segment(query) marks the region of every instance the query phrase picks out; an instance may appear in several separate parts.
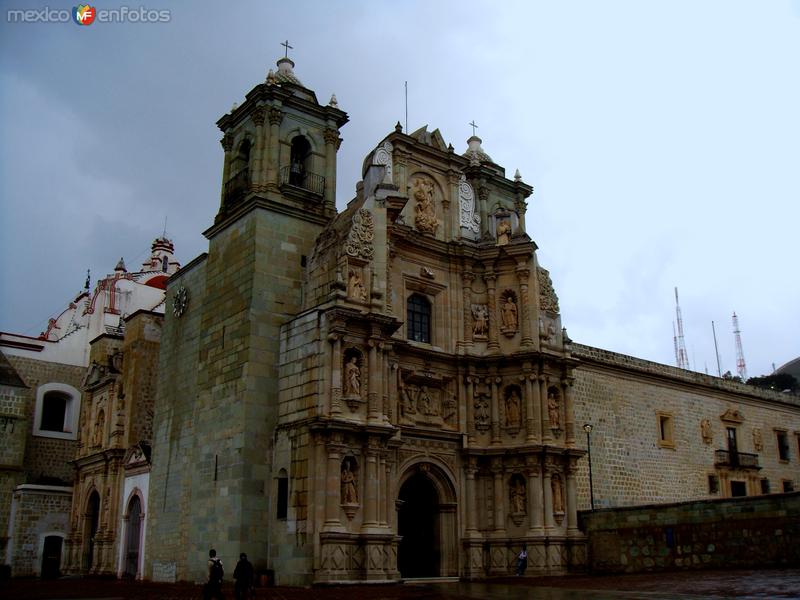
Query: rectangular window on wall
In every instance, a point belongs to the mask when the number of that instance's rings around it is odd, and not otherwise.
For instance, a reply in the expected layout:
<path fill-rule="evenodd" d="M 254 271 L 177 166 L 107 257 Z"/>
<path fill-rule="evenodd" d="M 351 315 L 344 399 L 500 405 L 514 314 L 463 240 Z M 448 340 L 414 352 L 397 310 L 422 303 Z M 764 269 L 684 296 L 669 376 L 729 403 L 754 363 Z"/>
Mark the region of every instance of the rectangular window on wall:
<path fill-rule="evenodd" d="M 761 489 L 761 493 L 764 494 L 769 494 L 770 492 L 770 484 L 768 479 L 763 477 L 760 481 Z"/>
<path fill-rule="evenodd" d="M 719 494 L 719 477 L 716 475 L 708 475 L 708 494 Z"/>
<path fill-rule="evenodd" d="M 657 414 L 658 434 L 659 438 L 658 442 L 660 447 L 674 448 L 674 423 L 672 415 L 667 413 L 659 412 Z"/>
<path fill-rule="evenodd" d="M 746 482 L 742 481 L 731 481 L 730 484 L 732 497 L 742 497 L 747 495 Z"/>
<path fill-rule="evenodd" d="M 783 492 L 786 493 L 793 492 L 794 490 L 793 481 L 789 480 L 783 480 L 782 482 Z"/>
<path fill-rule="evenodd" d="M 789 461 L 789 450 L 788 435 L 786 431 L 776 430 L 776 437 L 778 452 L 779 459 L 782 461 Z"/>

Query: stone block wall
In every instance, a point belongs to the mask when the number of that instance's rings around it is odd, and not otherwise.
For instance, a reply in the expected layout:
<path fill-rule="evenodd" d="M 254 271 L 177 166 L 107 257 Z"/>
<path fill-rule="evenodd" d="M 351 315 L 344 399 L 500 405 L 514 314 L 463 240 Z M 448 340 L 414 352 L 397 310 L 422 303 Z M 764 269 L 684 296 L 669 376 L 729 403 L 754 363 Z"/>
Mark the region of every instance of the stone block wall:
<path fill-rule="evenodd" d="M 595 573 L 627 573 L 681 569 L 797 566 L 800 562 L 800 492 L 755 497 L 700 501 L 665 505 L 608 509 L 581 513 L 581 520 L 588 537 L 589 561 L 590 570 Z"/>
<path fill-rule="evenodd" d="M 784 480 L 800 485 L 800 456 L 798 444 L 800 429 L 800 400 L 794 396 L 772 392 L 607 351 L 575 344 L 572 354 L 582 362 L 575 371 L 574 398 L 577 446 L 586 450 L 587 440 L 581 425 L 592 423 L 591 446 L 595 507 L 616 507 L 731 496 L 729 480 L 746 481 L 748 495 L 760 494 L 760 479 L 768 479 L 771 492 L 781 491 Z M 732 471 L 716 468 L 715 451 L 727 449 L 726 429 L 729 425 L 737 429 L 738 451 L 757 455 L 759 469 Z M 579 508 L 589 508 L 588 458 L 579 462 L 578 484 Z M 790 453 L 788 461 L 779 460 L 775 428 L 788 431 Z M 668 415 L 672 423 L 672 444 L 660 444 L 659 415 Z M 721 478 L 721 489 L 715 494 L 709 493 L 709 475 Z M 728 411 L 736 411 L 742 419 L 740 423 L 729 423 L 720 418 Z M 700 425 L 705 418 L 711 427 L 705 437 Z M 755 433 L 760 432 L 760 445 Z"/>
<path fill-rule="evenodd" d="M 3 441 L 0 445 L 0 564 L 7 564 L 7 536 L 13 491 L 24 479 L 24 473 L 22 469 L 29 425 L 27 415 L 29 393 L 26 388 L 7 385 L 0 385 L 0 437 Z"/>
<path fill-rule="evenodd" d="M 36 576 L 40 574 L 44 537 L 50 535 L 67 535 L 69 526 L 69 513 L 72 497 L 72 487 L 24 485 L 15 490 L 13 500 L 9 559 L 14 577 Z"/>
<path fill-rule="evenodd" d="M 315 309 L 294 319 L 282 328 L 280 342 L 280 355 L 283 361 L 279 369 L 279 391 L 281 400 L 279 415 L 281 422 L 285 423 L 315 415 L 324 411 L 324 406 L 317 410 L 317 402 L 328 395 L 320 388 L 323 377 L 321 361 L 319 314 Z"/>
<path fill-rule="evenodd" d="M 48 481 L 59 480 L 67 484 L 72 482 L 75 470 L 69 462 L 74 459 L 77 447 L 77 441 L 59 439 L 33 435 L 33 423 L 37 388 L 41 385 L 54 382 L 65 383 L 80 391 L 86 371 L 85 367 L 45 362 L 29 358 L 9 355 L 8 360 L 29 388 L 27 392 L 26 415 L 28 431 L 27 435 L 24 466 L 26 483 L 40 481 L 44 478 Z"/>

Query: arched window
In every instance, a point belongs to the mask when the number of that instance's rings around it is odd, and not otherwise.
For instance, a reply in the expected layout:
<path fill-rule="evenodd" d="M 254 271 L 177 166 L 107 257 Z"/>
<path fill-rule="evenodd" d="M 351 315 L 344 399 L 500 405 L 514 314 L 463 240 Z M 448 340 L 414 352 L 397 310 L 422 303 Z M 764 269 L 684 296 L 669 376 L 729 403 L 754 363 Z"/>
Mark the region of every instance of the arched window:
<path fill-rule="evenodd" d="M 249 165 L 251 149 L 251 141 L 246 137 L 241 143 L 232 165 L 231 172 L 234 176 L 247 169 L 248 169 Z"/>
<path fill-rule="evenodd" d="M 311 154 L 311 146 L 307 139 L 302 135 L 298 135 L 292 139 L 291 146 L 291 152 L 290 173 L 289 184 L 304 187 L 306 176 L 309 170 L 309 161 Z"/>
<path fill-rule="evenodd" d="M 276 504 L 277 508 L 276 513 L 276 518 L 281 519 L 286 519 L 288 514 L 288 477 L 285 469 L 280 469 L 277 481 L 277 500 Z"/>
<path fill-rule="evenodd" d="M 407 335 L 408 339 L 429 344 L 431 340 L 431 305 L 427 298 L 420 294 L 413 294 L 408 298 L 407 309 Z"/>
<path fill-rule="evenodd" d="M 162 269 L 163 273 L 168 271 L 169 261 L 168 263 L 168 258 L 166 255 L 162 257 Z"/>
<path fill-rule="evenodd" d="M 60 383 L 48 383 L 39 386 L 37 390 L 33 429 L 33 434 L 37 436 L 74 440 L 77 436 L 78 417 L 80 410 L 80 394 L 77 389 L 69 385 Z"/>

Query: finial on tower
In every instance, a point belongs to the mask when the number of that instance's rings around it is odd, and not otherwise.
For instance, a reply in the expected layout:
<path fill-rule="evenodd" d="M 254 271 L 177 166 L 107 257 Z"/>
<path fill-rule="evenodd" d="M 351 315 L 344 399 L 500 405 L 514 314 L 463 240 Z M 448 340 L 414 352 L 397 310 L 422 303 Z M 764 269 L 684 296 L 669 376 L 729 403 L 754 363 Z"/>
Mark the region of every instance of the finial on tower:
<path fill-rule="evenodd" d="M 516 169 L 515 172 L 514 179 L 516 182 L 520 182 L 522 179 L 519 169 Z"/>
<path fill-rule="evenodd" d="M 87 269 L 87 273 L 84 288 L 86 292 L 88 292 L 90 288 L 90 269 Z"/>
<path fill-rule="evenodd" d="M 329 102 L 329 106 L 336 108 L 338 107 L 338 101 L 335 94 L 336 93 L 332 94 Z"/>

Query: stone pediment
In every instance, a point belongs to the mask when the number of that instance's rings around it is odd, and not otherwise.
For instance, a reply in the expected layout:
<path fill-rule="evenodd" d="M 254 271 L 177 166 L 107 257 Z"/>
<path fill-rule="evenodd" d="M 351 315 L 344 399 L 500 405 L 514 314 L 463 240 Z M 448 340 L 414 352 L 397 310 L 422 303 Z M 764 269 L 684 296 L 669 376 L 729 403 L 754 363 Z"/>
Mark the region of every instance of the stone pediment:
<path fill-rule="evenodd" d="M 740 424 L 744 421 L 744 417 L 743 417 L 738 409 L 733 409 L 729 408 L 727 411 L 720 416 L 720 419 L 725 422 L 735 423 Z"/>
<path fill-rule="evenodd" d="M 427 145 L 435 148 L 444 152 L 448 152 L 448 148 L 438 128 L 431 132 L 427 132 L 427 124 L 409 135 L 418 141 Z"/>
<path fill-rule="evenodd" d="M 143 442 L 130 447 L 127 451 L 123 462 L 125 469 L 131 469 L 143 467 L 149 467 L 150 463 L 150 445 Z"/>

